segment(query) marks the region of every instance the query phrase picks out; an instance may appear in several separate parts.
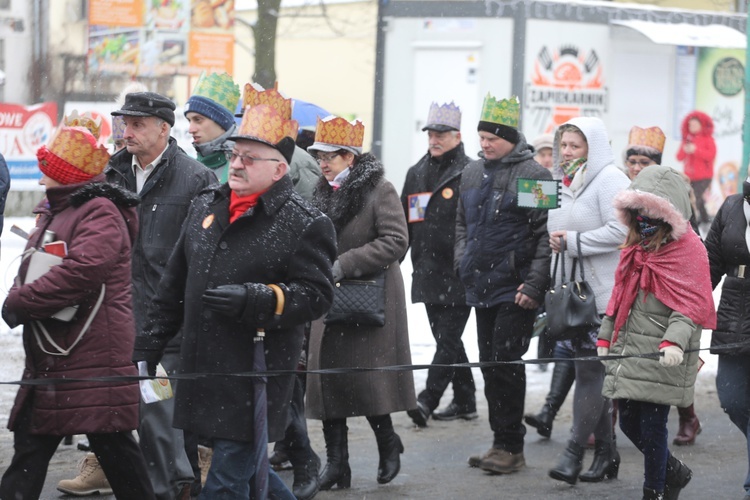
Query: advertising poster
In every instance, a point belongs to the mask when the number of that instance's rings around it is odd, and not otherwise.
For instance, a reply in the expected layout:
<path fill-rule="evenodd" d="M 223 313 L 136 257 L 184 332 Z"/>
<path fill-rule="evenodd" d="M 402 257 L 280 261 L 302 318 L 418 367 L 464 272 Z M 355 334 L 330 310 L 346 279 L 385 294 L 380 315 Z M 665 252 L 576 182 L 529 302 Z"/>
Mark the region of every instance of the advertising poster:
<path fill-rule="evenodd" d="M 698 55 L 696 79 L 696 109 L 710 115 L 714 123 L 714 136 L 717 152 L 714 168 L 714 175 L 710 191 L 707 195 L 706 201 L 709 214 L 715 214 L 725 198 L 741 189 L 742 181 L 738 178 L 742 155 L 742 128 L 744 116 L 744 105 L 745 51 L 740 49 L 701 48 Z"/>
<path fill-rule="evenodd" d="M 36 152 L 42 146 L 48 143 L 51 137 L 57 121 L 57 104 L 52 102 L 28 106 L 0 103 L 0 151 L 6 159 L 12 181 L 11 185 L 13 190 L 31 190 L 42 189 L 38 184 L 41 175 L 37 166 Z"/>
<path fill-rule="evenodd" d="M 594 116 L 604 119 L 608 111 L 608 62 L 603 58 L 609 51 L 609 33 L 606 27 L 601 28 L 589 25 L 582 29 L 574 24 L 550 29 L 550 21 L 529 22 L 526 46 L 527 57 L 524 95 L 520 98 L 523 111 L 522 126 L 524 133 L 530 140 L 539 135 L 553 132 L 559 125 L 577 116 Z"/>
<path fill-rule="evenodd" d="M 89 28 L 88 61 L 89 71 L 140 76 L 156 76 L 180 74 L 197 75 L 204 71 L 233 73 L 234 19 L 234 0 L 91 0 L 89 12 Z"/>

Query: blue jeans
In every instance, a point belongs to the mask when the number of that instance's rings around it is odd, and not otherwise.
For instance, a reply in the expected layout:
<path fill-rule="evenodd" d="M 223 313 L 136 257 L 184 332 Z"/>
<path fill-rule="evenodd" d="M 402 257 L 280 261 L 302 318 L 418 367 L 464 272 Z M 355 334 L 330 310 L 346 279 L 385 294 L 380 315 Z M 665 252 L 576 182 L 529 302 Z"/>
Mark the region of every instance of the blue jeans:
<path fill-rule="evenodd" d="M 226 500 L 251 499 L 252 490 L 251 486 L 256 464 L 254 459 L 255 453 L 253 444 L 249 442 L 218 439 L 213 439 L 213 456 L 206 483 L 198 497 L 202 500 Z M 271 469 L 269 473 L 269 499 L 288 500 L 295 500 L 294 496 L 276 473 Z"/>
<path fill-rule="evenodd" d="M 660 492 L 664 491 L 667 458 L 669 457 L 667 424 L 670 406 L 626 399 L 618 399 L 618 406 L 620 417 L 620 427 L 624 433 L 631 441 L 644 455 L 644 474 L 645 478 L 643 486 Z"/>
<path fill-rule="evenodd" d="M 748 449 L 748 461 L 750 465 L 750 444 L 747 439 L 750 429 L 750 357 L 741 355 L 719 355 L 718 369 L 716 379 L 717 391 L 721 406 L 732 421 L 746 437 L 746 444 Z M 750 493 L 750 467 L 744 483 L 744 489 Z"/>

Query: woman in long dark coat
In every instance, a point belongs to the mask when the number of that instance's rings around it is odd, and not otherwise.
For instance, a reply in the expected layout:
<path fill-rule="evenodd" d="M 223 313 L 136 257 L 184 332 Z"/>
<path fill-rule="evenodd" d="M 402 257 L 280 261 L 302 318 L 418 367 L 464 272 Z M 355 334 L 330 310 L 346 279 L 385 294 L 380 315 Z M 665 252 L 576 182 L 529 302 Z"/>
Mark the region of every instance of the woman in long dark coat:
<path fill-rule="evenodd" d="M 323 318 L 313 323 L 310 340 L 309 370 L 355 367 L 372 368 L 411 364 L 404 288 L 399 262 L 407 250 L 408 230 L 398 193 L 390 182 L 385 179 L 383 165 L 371 154 L 361 154 L 363 127 L 360 123 L 353 125 L 340 118 L 319 121 L 316 133 L 316 143 L 308 149 L 316 155 L 324 176 L 316 190 L 314 204 L 330 217 L 337 231 L 338 258 L 333 267 L 334 280 L 363 277 L 385 270 L 385 323 L 383 327 L 365 326 L 325 325 Z M 366 416 L 375 434 L 380 458 L 377 479 L 382 484 L 390 482 L 399 472 L 403 444 L 393 428 L 390 413 L 415 408 L 416 404 L 412 372 L 370 371 L 369 372 L 309 376 L 307 394 L 307 417 L 322 420 L 328 461 L 320 477 L 321 489 L 348 488 L 351 482 L 351 471 L 348 463 L 347 428 L 347 417 Z M 332 131 L 346 132 L 333 135 Z"/>
<path fill-rule="evenodd" d="M 62 261 L 36 280 L 24 284 L 33 256 L 24 259 L 3 307 L 3 318 L 11 328 L 23 323 L 23 341 L 26 354 L 23 380 L 132 376 L 138 375 L 131 359 L 135 335 L 130 282 L 132 245 L 137 233 L 137 196 L 107 183 L 101 173 L 110 157 L 102 147 L 97 147 L 95 138 L 87 129 L 65 127 L 55 135 L 49 147 L 42 147 L 37 154 L 47 196 L 35 210 L 37 223 L 27 245 L 27 254 L 42 252 L 48 240 L 60 241 Z M 39 499 L 50 460 L 64 435 L 86 434 L 116 498 L 155 498 L 141 451 L 131 432 L 138 427 L 139 391 L 137 382 L 109 383 L 91 381 L 59 384 L 21 385 L 7 426 L 14 432 L 15 454 L 0 483 L 0 498 Z M 77 304 L 78 312 L 68 323 L 53 318 L 58 311 Z"/>

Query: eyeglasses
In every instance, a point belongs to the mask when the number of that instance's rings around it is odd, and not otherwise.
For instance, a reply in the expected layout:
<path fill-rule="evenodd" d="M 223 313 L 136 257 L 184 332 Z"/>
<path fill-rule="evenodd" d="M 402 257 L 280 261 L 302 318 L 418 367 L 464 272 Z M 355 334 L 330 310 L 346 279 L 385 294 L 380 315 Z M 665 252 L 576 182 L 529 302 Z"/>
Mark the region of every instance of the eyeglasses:
<path fill-rule="evenodd" d="M 317 154 L 316 160 L 318 164 L 325 163 L 329 163 L 333 161 L 336 157 L 340 155 L 340 153 L 339 152 L 335 152 L 327 155 L 322 154 L 318 155 Z"/>
<path fill-rule="evenodd" d="M 231 163 L 238 158 L 244 167 L 252 167 L 255 161 L 269 161 L 280 162 L 280 160 L 272 158 L 260 158 L 247 155 L 243 155 L 233 151 L 231 152 L 225 152 L 226 159 Z"/>
<path fill-rule="evenodd" d="M 643 168 L 647 167 L 655 163 L 651 160 L 626 160 L 626 164 L 631 167 L 634 167 L 639 165 Z"/>

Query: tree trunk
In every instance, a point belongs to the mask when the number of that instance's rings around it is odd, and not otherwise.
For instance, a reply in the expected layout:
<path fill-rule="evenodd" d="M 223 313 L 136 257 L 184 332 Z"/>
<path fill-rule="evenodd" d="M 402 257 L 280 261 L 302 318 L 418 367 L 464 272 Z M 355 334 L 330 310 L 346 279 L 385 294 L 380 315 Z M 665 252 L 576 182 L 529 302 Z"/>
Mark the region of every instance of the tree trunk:
<path fill-rule="evenodd" d="M 275 49 L 277 26 L 281 0 L 258 0 L 258 18 L 254 29 L 255 51 L 255 72 L 253 75 L 253 81 L 258 83 L 267 89 L 273 87 L 276 82 L 275 61 Z"/>

